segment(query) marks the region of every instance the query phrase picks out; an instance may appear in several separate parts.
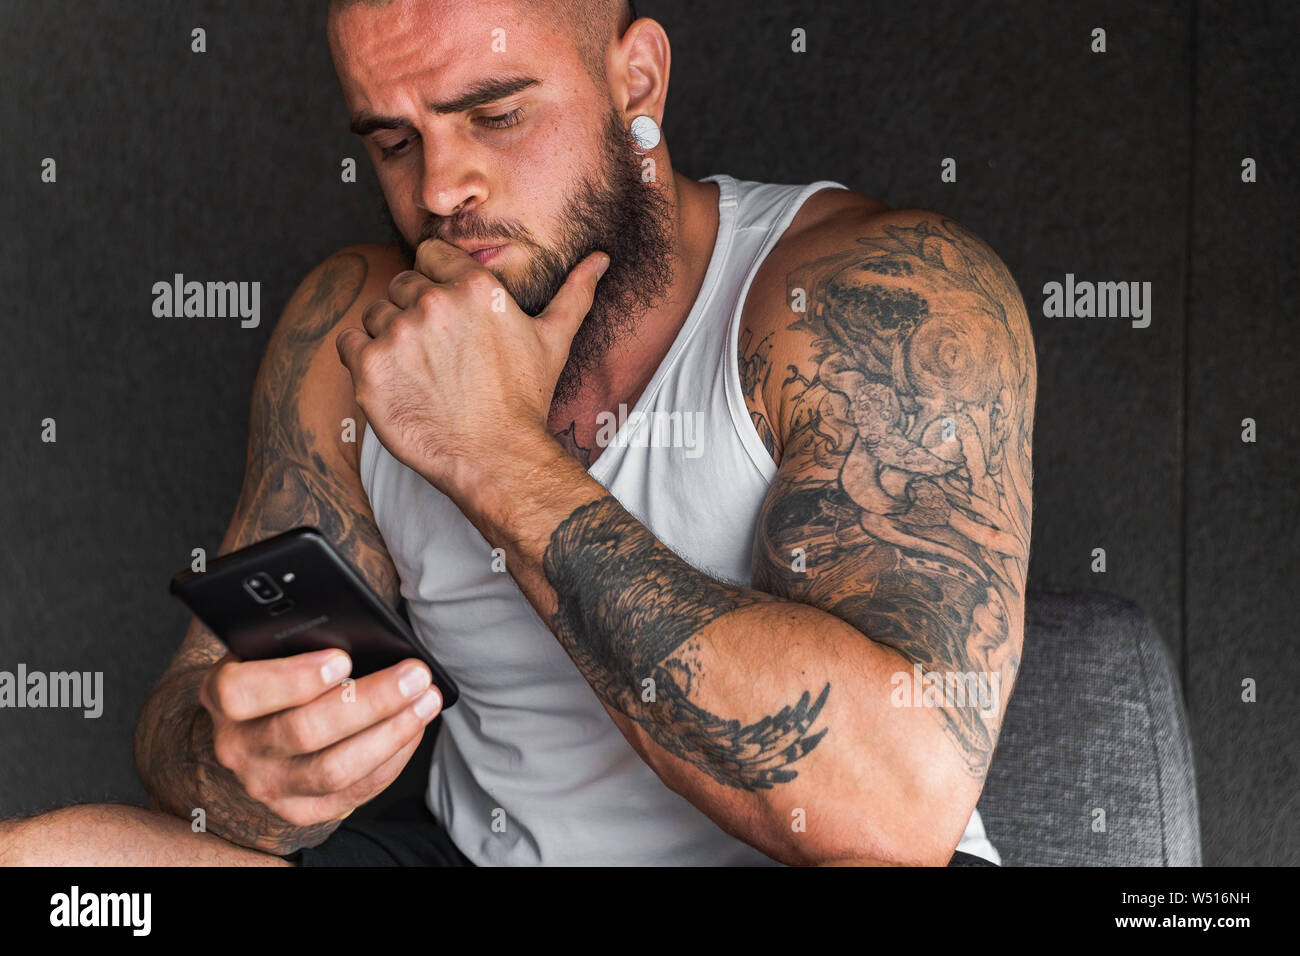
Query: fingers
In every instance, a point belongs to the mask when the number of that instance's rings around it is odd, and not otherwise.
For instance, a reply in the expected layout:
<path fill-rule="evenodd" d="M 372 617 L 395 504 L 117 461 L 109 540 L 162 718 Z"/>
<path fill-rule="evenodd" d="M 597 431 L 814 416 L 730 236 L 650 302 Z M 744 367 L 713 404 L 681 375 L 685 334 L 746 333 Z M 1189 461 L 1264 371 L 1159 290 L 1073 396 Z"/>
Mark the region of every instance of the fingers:
<path fill-rule="evenodd" d="M 408 660 L 357 680 L 345 693 L 338 691 L 322 694 L 307 704 L 268 717 L 261 726 L 253 729 L 249 745 L 251 752 L 258 757 L 281 758 L 315 753 L 351 737 L 407 709 L 432 688 L 429 667 L 419 660 Z M 434 688 L 433 693 L 440 708 L 441 696 Z"/>
<path fill-rule="evenodd" d="M 351 660 L 345 652 L 333 649 L 276 659 L 256 661 L 239 661 L 228 655 L 212 667 L 200 687 L 200 701 L 210 711 L 214 711 L 230 721 L 247 721 L 309 703 L 343 680 L 351 672 Z"/>
<path fill-rule="evenodd" d="M 544 311 L 538 317 L 544 336 L 549 339 L 553 348 L 562 349 L 566 355 L 576 332 L 592 306 L 598 281 L 608 267 L 609 258 L 605 253 L 597 252 L 590 255 L 571 271 L 565 282 Z"/>
<path fill-rule="evenodd" d="M 402 315 L 432 308 L 437 311 L 450 304 L 471 301 L 483 302 L 483 296 L 501 291 L 496 277 L 461 249 L 439 240 L 426 240 L 417 251 L 416 269 L 401 272 L 390 281 L 387 299 L 376 300 L 367 306 L 361 317 L 362 329 L 351 327 L 342 331 L 335 339 L 340 360 L 352 375 L 354 382 L 359 382 L 363 350 L 387 333 Z M 592 307 L 598 282 L 610 264 L 609 255 L 595 251 L 576 266 L 547 307 L 532 325 L 553 362 L 567 358 L 573 338 Z M 470 299 L 461 300 L 460 296 L 467 293 Z"/>
<path fill-rule="evenodd" d="M 430 292 L 446 285 L 475 276 L 486 278 L 492 275 L 462 250 L 447 243 L 431 239 L 422 243 L 418 250 L 415 269 L 398 273 L 389 283 L 387 300 L 377 300 L 366 307 L 362 316 L 362 325 L 372 338 L 381 337 L 401 311 L 418 308 Z M 550 325 L 566 350 L 578 327 L 592 306 L 597 283 L 609 264 L 609 256 L 595 251 L 571 271 L 564 284 L 540 317 L 543 325 Z M 351 368 L 349 356 L 344 350 L 344 332 L 338 339 L 341 359 Z M 497 287 L 496 278 L 491 276 L 490 287 Z"/>
<path fill-rule="evenodd" d="M 372 339 L 381 336 L 395 317 L 400 314 L 401 309 L 389 299 L 377 299 L 369 304 L 364 310 L 361 317 L 362 326 Z"/>
<path fill-rule="evenodd" d="M 215 664 L 211 695 L 223 708 L 214 715 L 214 748 L 218 761 L 237 776 L 249 795 L 295 825 L 310 825 L 341 817 L 385 788 L 405 765 L 427 726 L 441 711 L 442 699 L 426 664 L 413 658 L 356 681 L 343 692 L 321 682 L 322 658 L 348 658 L 340 651 L 327 651 L 274 661 L 240 663 L 234 660 Z M 255 719 L 231 720 L 225 710 L 242 715 L 275 706 L 271 701 L 298 700 L 311 695 L 306 701 Z M 268 694 L 264 685 L 283 678 L 287 687 L 277 694 Z M 304 676 L 314 667 L 318 681 L 314 684 Z M 305 664 L 295 672 L 287 663 Z M 273 665 L 254 670 L 252 664 Z"/>
<path fill-rule="evenodd" d="M 344 793 L 374 772 L 411 740 L 421 734 L 426 725 L 436 717 L 441 707 L 441 696 L 432 689 L 393 715 L 321 751 L 300 756 L 289 763 L 285 785 L 288 792 L 305 796 L 323 796 Z"/>
<path fill-rule="evenodd" d="M 435 284 L 430 277 L 418 271 L 407 270 L 399 273 L 391 280 L 388 289 L 388 300 L 379 300 L 388 302 L 398 307 L 393 311 L 412 308 L 418 304 L 421 295 Z"/>
<path fill-rule="evenodd" d="M 374 340 L 368 333 L 360 329 L 349 326 L 336 337 L 335 341 L 340 360 L 353 376 L 354 381 L 358 381 L 362 350 Z"/>
<path fill-rule="evenodd" d="M 421 742 L 423 731 L 423 726 L 418 733 L 368 775 L 343 791 L 325 796 L 289 796 L 264 802 L 283 819 L 295 826 L 309 826 L 344 817 L 388 788 L 401 772 Z"/>
<path fill-rule="evenodd" d="M 414 270 L 436 282 L 450 282 L 462 275 L 466 270 L 481 268 L 478 262 L 463 250 L 447 242 L 436 239 L 427 239 L 417 249 Z"/>

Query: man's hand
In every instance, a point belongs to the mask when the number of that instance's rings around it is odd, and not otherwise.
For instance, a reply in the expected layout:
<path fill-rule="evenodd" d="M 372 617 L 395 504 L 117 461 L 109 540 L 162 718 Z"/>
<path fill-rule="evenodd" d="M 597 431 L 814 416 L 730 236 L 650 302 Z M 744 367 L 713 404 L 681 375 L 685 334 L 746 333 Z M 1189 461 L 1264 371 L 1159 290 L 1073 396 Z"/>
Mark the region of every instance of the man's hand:
<path fill-rule="evenodd" d="M 364 331 L 348 328 L 335 340 L 340 358 L 352 376 L 357 401 L 378 437 L 391 454 L 460 504 L 495 459 L 518 456 L 530 443 L 552 442 L 545 428 L 550 405 L 574 335 L 591 307 L 597 282 L 609 258 L 596 252 L 577 265 L 547 308 L 535 319 L 521 310 L 493 273 L 462 250 L 441 240 L 427 240 L 418 247 L 415 270 L 401 272 L 390 282 L 388 299 L 374 301 L 363 314 Z"/>
<path fill-rule="evenodd" d="M 400 773 L 419 744 L 425 727 L 441 711 L 442 699 L 425 664 L 413 658 L 355 681 L 346 694 L 339 686 L 352 666 L 345 652 L 329 650 L 264 661 L 241 661 L 229 655 L 212 665 L 201 686 L 200 701 L 213 720 L 213 746 L 218 762 L 236 776 L 248 794 L 293 826 L 305 827 L 340 819 L 387 788 Z"/>

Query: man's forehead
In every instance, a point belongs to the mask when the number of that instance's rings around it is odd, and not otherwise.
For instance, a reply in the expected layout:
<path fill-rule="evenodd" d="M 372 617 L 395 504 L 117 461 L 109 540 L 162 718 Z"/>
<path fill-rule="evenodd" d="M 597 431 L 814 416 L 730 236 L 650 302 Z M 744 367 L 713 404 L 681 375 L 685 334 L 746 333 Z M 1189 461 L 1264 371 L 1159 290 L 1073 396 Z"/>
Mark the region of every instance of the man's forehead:
<path fill-rule="evenodd" d="M 448 102 L 489 81 L 503 77 L 532 76 L 544 83 L 567 51 L 577 59 L 571 37 L 555 34 L 541 18 L 527 16 L 526 5 L 513 0 L 393 0 L 380 6 L 360 1 L 344 8 L 331 19 L 331 46 L 345 102 L 354 120 L 366 115 L 383 114 L 398 107 L 386 101 L 391 97 L 400 98 L 417 86 L 425 109 L 437 102 Z"/>
<path fill-rule="evenodd" d="M 476 76 L 498 70 L 508 58 L 512 68 L 518 68 L 531 51 L 538 62 L 561 52 L 571 39 L 551 30 L 543 18 L 528 15 L 527 6 L 514 0 L 390 0 L 388 4 L 352 3 L 331 18 L 330 43 L 340 75 L 364 83 L 397 75 L 436 71 L 444 73 L 472 67 Z"/>

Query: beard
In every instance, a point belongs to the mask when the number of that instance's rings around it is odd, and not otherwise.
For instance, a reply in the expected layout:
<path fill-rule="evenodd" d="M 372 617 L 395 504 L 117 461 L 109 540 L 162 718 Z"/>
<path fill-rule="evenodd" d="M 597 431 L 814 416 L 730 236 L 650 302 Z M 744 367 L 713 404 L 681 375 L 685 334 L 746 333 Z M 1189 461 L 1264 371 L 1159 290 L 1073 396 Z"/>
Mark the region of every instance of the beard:
<path fill-rule="evenodd" d="M 532 252 L 523 275 L 515 277 L 492 270 L 522 311 L 534 318 L 545 310 L 575 266 L 594 251 L 607 252 L 611 264 L 597 284 L 592 306 L 574 337 L 550 406 L 554 410 L 577 397 L 588 383 L 588 377 L 617 342 L 634 333 L 646 311 L 663 299 L 672 286 L 674 229 L 671 204 L 655 182 L 643 182 L 639 156 L 633 152 L 634 142 L 614 109 L 608 112 L 601 139 L 601 164 L 594 177 L 582 177 L 560 211 L 555 248 L 538 243 L 523 226 L 488 223 L 473 217 L 432 217 L 421 228 L 420 240 L 436 238 L 446 241 L 512 241 Z M 409 268 L 413 268 L 416 251 L 400 232 L 385 202 L 393 242 L 399 246 Z"/>

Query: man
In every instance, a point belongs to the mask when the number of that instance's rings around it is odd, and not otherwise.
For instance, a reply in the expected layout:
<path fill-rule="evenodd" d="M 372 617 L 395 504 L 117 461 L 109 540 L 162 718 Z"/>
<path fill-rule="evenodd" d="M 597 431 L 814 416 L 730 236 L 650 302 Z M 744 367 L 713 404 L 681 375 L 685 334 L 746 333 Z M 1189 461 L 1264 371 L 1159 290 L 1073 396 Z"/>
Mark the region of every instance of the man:
<path fill-rule="evenodd" d="M 46 862 L 617 864 L 943 864 L 997 858 L 974 811 L 1020 659 L 1030 530 L 1035 359 L 1023 303 L 1003 263 L 964 226 L 931 212 L 895 209 L 829 182 L 777 187 L 718 175 L 696 182 L 674 171 L 661 135 L 671 59 L 665 31 L 620 0 L 335 0 L 330 9 L 330 44 L 354 130 L 363 136 L 400 237 L 399 248 L 360 245 L 331 256 L 300 287 L 271 339 L 254 391 L 247 473 L 222 553 L 301 524 L 319 526 L 392 606 L 404 596 L 416 632 L 462 686 L 436 743 L 426 804 L 412 820 L 363 824 L 345 819 L 396 778 L 442 704 L 425 665 L 413 660 L 355 682 L 351 703 L 337 690 L 351 663 L 337 650 L 267 662 L 236 662 L 196 620 L 139 722 L 138 769 L 163 814 L 121 807 L 76 807 L 7 827 L 10 858 Z M 193 808 L 204 808 L 209 834 L 190 833 Z M 351 419 L 361 443 L 342 440 Z"/>

